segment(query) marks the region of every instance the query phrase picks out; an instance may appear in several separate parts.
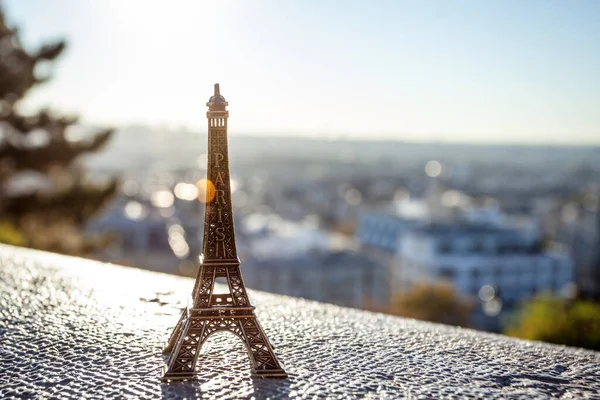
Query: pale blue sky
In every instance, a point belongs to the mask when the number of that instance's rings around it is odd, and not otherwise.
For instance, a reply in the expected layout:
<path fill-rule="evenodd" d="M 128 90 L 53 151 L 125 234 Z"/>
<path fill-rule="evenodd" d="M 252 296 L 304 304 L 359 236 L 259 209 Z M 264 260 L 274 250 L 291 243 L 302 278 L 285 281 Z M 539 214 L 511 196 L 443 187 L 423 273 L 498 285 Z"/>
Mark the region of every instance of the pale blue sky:
<path fill-rule="evenodd" d="M 222 92 L 230 103 L 230 129 L 236 132 L 329 135 L 407 140 L 552 143 L 600 143 L 600 0 L 518 0 L 359 1 L 343 0 L 188 0 L 155 1 L 151 0 L 9 0 L 4 2 L 10 19 L 20 24 L 27 43 L 36 43 L 39 38 L 67 37 L 70 48 L 55 70 L 55 81 L 35 93 L 28 106 L 44 104 L 80 114 L 85 122 L 117 125 L 136 123 L 205 128 L 205 104 L 215 82 L 221 82 Z"/>

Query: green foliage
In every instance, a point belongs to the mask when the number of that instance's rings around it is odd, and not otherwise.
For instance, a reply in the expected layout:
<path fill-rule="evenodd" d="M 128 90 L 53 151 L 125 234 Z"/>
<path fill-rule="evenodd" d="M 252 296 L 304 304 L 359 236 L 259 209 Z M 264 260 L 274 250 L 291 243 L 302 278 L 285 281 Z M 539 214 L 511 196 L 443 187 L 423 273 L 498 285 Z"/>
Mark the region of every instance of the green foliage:
<path fill-rule="evenodd" d="M 545 341 L 552 343 L 600 350 L 600 304 L 593 302 L 581 300 L 570 301 L 548 296 L 538 296 L 524 306 L 517 321 L 504 332 L 509 335 L 525 339 Z"/>
<path fill-rule="evenodd" d="M 472 305 L 470 301 L 462 298 L 457 294 L 452 286 L 448 284 L 430 284 L 422 283 L 415 286 L 408 291 L 400 293 L 393 298 L 388 313 L 416 319 L 447 324 L 463 326 L 468 326 L 472 310 Z"/>
<path fill-rule="evenodd" d="M 0 243 L 5 243 L 18 246 L 21 246 L 25 244 L 25 238 L 21 232 L 12 224 L 6 221 L 0 221 Z"/>
<path fill-rule="evenodd" d="M 54 62 L 62 53 L 66 46 L 64 40 L 45 44 L 35 50 L 27 50 L 22 46 L 17 29 L 7 26 L 4 11 L 0 6 L 0 222 L 0 242 L 25 245 L 37 248 L 70 254 L 85 255 L 107 242 L 101 238 L 88 238 L 81 235 L 86 222 L 100 211 L 117 191 L 117 180 L 101 185 L 86 179 L 78 159 L 83 154 L 98 151 L 107 143 L 113 134 L 112 130 L 102 130 L 87 140 L 71 141 L 67 134 L 68 129 L 76 123 L 77 119 L 70 116 L 61 116 L 50 110 L 44 109 L 32 114 L 22 114 L 19 104 L 31 89 L 49 80 L 51 76 L 39 74 L 39 66 Z M 36 173 L 37 186 L 26 191 L 14 189 L 25 173 Z"/>

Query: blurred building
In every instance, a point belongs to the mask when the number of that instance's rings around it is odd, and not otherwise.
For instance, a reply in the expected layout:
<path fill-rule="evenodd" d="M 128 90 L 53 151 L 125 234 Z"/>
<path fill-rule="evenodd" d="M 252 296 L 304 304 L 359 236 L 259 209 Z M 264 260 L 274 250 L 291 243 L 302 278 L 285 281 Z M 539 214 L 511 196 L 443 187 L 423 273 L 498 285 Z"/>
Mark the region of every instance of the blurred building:
<path fill-rule="evenodd" d="M 575 266 L 575 276 L 580 291 L 585 295 L 596 299 L 600 298 L 600 203 L 597 195 L 586 195 L 591 199 L 580 202 L 571 202 L 562 207 L 560 228 L 557 237 L 558 241 L 567 245 L 573 255 Z"/>
<path fill-rule="evenodd" d="M 248 287 L 261 290 L 353 307 L 361 307 L 374 304 L 385 304 L 389 291 L 387 287 L 387 264 L 382 263 L 377 257 L 357 251 L 353 242 L 342 234 L 320 229 L 314 216 L 306 216 L 302 221 L 296 222 L 284 219 L 275 214 L 254 213 L 244 216 L 240 224 L 239 235 L 240 255 L 245 283 Z"/>
<path fill-rule="evenodd" d="M 367 306 L 386 304 L 388 298 L 387 277 L 387 266 L 383 265 L 373 258 L 356 251 L 344 250 L 340 251 L 315 251 L 307 254 L 288 257 L 278 257 L 274 255 L 268 258 L 258 259 L 250 259 L 243 262 L 242 269 L 246 285 L 251 288 L 287 295 L 352 307 L 363 308 Z"/>
<path fill-rule="evenodd" d="M 393 205 L 393 210 L 364 210 L 360 215 L 355 236 L 356 241 L 362 246 L 372 249 L 377 249 L 393 254 L 397 253 L 399 244 L 403 234 L 417 227 L 434 222 L 461 223 L 465 221 L 469 223 L 484 223 L 503 224 L 506 217 L 501 211 L 497 203 L 478 205 L 474 204 L 475 200 L 466 194 L 456 190 L 446 190 L 438 179 L 430 179 L 428 183 L 424 197 L 416 199 L 410 199 L 409 193 L 404 193 Z"/>
<path fill-rule="evenodd" d="M 423 222 L 415 219 L 409 219 L 389 213 L 374 211 L 360 213 L 355 238 L 359 245 L 368 248 L 377 249 L 394 255 L 398 249 L 399 240 L 403 234 L 411 228 L 415 227 Z"/>
<path fill-rule="evenodd" d="M 396 261 L 391 273 L 392 285 L 404 291 L 419 282 L 434 282 L 443 281 L 451 283 L 461 295 L 481 300 L 473 318 L 477 327 L 494 330 L 500 328 L 500 314 L 514 310 L 520 301 L 531 297 L 540 292 L 559 294 L 566 289 L 573 279 L 573 264 L 568 254 L 564 252 L 550 252 L 540 248 L 538 238 L 527 231 L 490 224 L 475 223 L 433 223 L 412 229 L 404 234 L 400 242 Z M 481 295 L 482 288 L 493 289 L 493 296 Z M 484 302 L 494 300 L 489 305 Z"/>
<path fill-rule="evenodd" d="M 111 246 L 95 256 L 97 259 L 162 272 L 188 275 L 189 271 L 181 271 L 182 260 L 195 261 L 195 257 L 200 251 L 198 238 L 199 234 L 199 222 L 194 218 L 189 217 L 197 211 L 184 207 L 155 207 L 150 200 L 121 196 L 113 203 L 112 207 L 99 217 L 89 223 L 86 229 L 88 233 L 112 233 L 116 238 Z"/>
<path fill-rule="evenodd" d="M 600 295 L 600 191 L 596 188 L 589 188 L 566 202 L 559 199 L 547 199 L 537 202 L 535 212 L 539 215 L 542 225 L 544 237 L 549 240 L 557 242 L 565 246 L 571 253 L 574 264 L 574 277 L 579 290 L 584 296 L 599 299 Z"/>

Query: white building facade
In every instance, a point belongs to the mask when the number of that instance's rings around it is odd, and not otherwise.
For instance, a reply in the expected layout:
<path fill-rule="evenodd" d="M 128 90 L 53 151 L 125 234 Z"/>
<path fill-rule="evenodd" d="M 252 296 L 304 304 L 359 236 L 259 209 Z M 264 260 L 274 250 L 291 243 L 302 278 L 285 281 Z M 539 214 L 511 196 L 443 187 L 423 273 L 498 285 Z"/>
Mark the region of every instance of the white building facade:
<path fill-rule="evenodd" d="M 474 299 L 479 299 L 481 288 L 488 285 L 494 288 L 497 301 L 501 302 L 502 310 L 507 313 L 515 309 L 519 302 L 542 292 L 556 294 L 562 294 L 573 281 L 573 263 L 567 253 L 545 251 L 540 249 L 535 238 L 528 234 L 512 229 L 491 225 L 456 224 L 430 224 L 410 230 L 404 234 L 400 240 L 396 259 L 391 272 L 392 285 L 402 292 L 421 282 L 447 282 L 453 285 L 459 294 Z M 477 312 L 474 313 L 475 325 L 491 329 L 488 323 L 478 320 Z"/>
<path fill-rule="evenodd" d="M 416 219 L 410 219 L 384 212 L 363 212 L 359 218 L 355 235 L 356 240 L 358 244 L 365 247 L 377 249 L 393 254 L 397 253 L 399 241 L 403 234 L 413 227 L 419 226 L 422 222 Z"/>

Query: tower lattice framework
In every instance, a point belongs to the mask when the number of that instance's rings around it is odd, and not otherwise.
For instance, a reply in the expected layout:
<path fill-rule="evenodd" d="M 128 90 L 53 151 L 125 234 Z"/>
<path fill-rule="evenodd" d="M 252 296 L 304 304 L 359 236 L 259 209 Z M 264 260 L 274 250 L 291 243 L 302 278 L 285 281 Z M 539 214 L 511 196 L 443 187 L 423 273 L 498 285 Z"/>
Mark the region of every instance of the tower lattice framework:
<path fill-rule="evenodd" d="M 237 256 L 231 200 L 227 134 L 228 104 L 220 93 L 219 84 L 215 84 L 214 95 L 209 99 L 207 116 L 208 120 L 208 161 L 203 251 L 200 260 L 200 267 L 193 290 L 191 306 L 184 310 L 164 350 L 169 356 L 162 380 L 178 380 L 195 378 L 201 346 L 215 332 L 228 331 L 240 338 L 245 344 L 252 366 L 253 375 L 267 377 L 287 377 L 275 355 L 273 349 L 255 315 L 254 308 L 249 301 L 240 270 L 240 263 Z M 214 293 L 214 286 L 217 278 L 225 278 L 230 293 L 220 294 Z"/>

